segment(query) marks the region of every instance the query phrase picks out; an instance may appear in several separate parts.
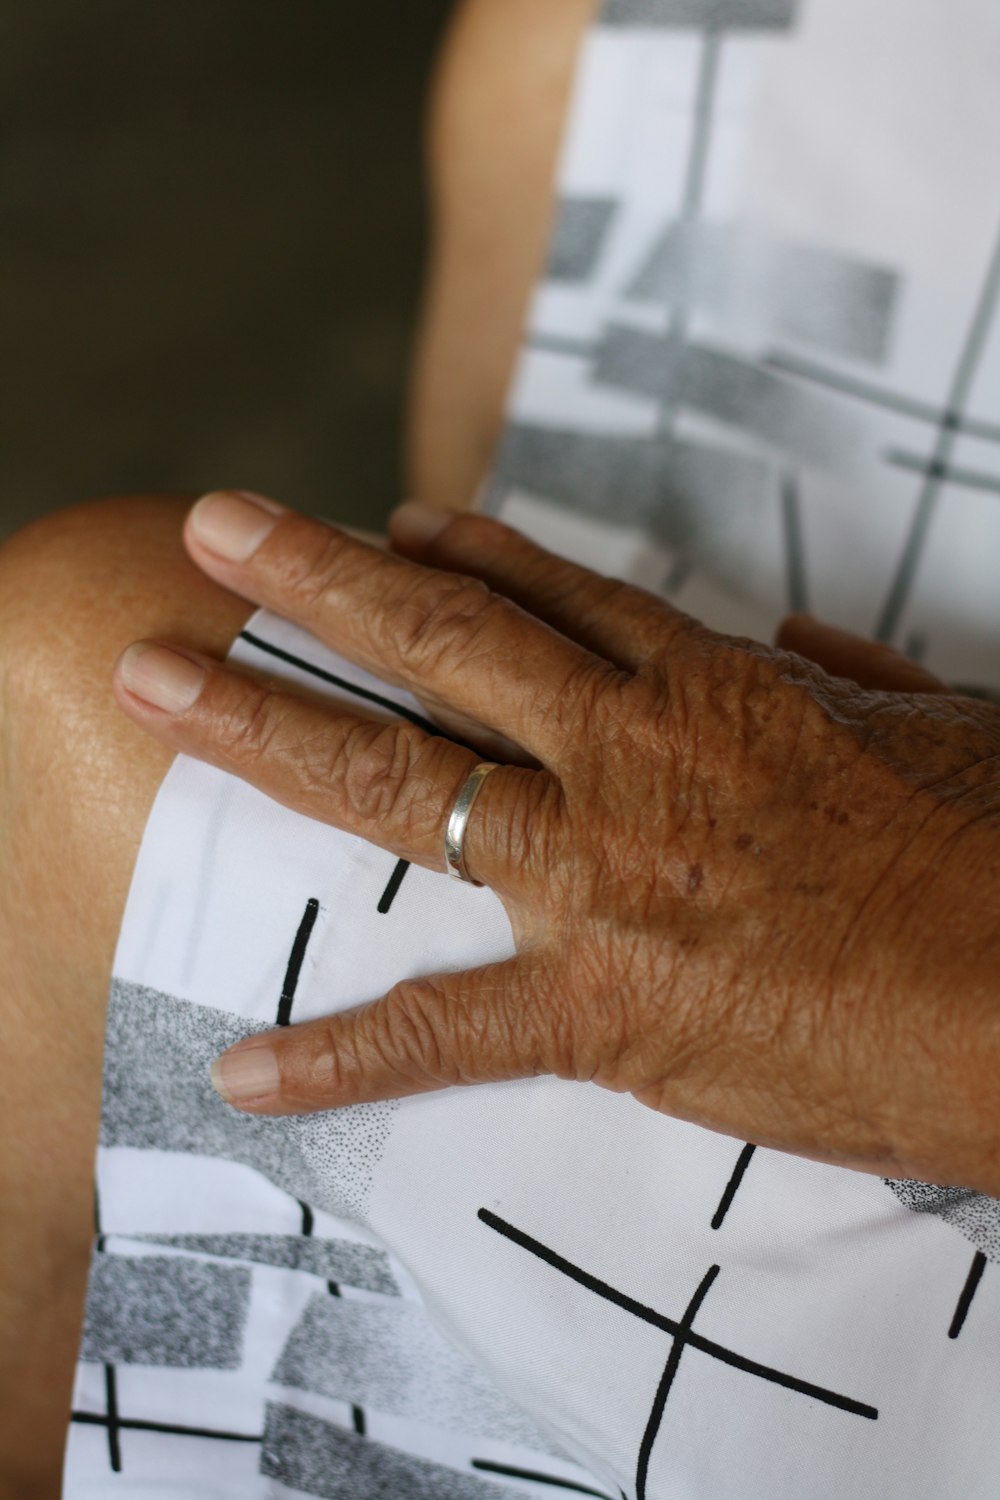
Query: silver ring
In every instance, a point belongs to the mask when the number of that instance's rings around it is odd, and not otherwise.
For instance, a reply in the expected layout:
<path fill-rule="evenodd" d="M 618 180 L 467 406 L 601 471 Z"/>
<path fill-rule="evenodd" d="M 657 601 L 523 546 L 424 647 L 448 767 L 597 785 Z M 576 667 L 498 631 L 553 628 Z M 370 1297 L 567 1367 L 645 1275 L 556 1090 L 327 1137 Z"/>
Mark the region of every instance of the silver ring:
<path fill-rule="evenodd" d="M 466 870 L 463 854 L 463 842 L 472 808 L 486 778 L 498 766 L 494 763 L 483 762 L 476 766 L 462 786 L 450 815 L 446 829 L 444 847 L 446 872 L 451 877 L 476 886 L 482 886 L 483 882 L 474 880 Z"/>

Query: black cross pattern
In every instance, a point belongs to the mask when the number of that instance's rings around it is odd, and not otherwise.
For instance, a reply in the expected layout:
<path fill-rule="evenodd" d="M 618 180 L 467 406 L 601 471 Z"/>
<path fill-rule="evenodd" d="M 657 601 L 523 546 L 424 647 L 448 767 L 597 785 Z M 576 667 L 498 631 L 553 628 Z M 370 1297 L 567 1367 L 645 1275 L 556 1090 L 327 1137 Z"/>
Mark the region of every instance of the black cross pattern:
<path fill-rule="evenodd" d="M 1000 241 L 998 237 L 950 388 L 944 420 L 938 426 L 936 447 L 926 469 L 926 475 L 896 573 L 885 601 L 876 634 L 880 641 L 890 641 L 896 633 L 916 576 L 958 438 L 957 424 L 964 416 L 1000 300 Z"/>
<path fill-rule="evenodd" d="M 112 1472 L 122 1472 L 118 1438 L 119 1431 L 142 1431 L 197 1438 L 244 1443 L 262 1443 L 262 1436 L 146 1420 L 125 1418 L 118 1415 L 116 1408 L 113 1416 L 109 1405 L 108 1415 L 73 1410 L 70 1420 L 76 1424 L 106 1427 L 108 1431 Z"/>
<path fill-rule="evenodd" d="M 878 1410 L 869 1405 L 755 1361 L 695 1332 L 693 1323 L 701 1304 L 719 1273 L 718 1265 L 710 1268 L 680 1320 L 672 1319 L 646 1306 L 571 1262 L 558 1253 L 486 1209 L 481 1207 L 477 1216 L 486 1226 L 601 1298 L 621 1308 L 640 1320 L 669 1334 L 673 1342 L 665 1370 L 656 1393 L 638 1455 L 636 1479 L 636 1500 L 646 1500 L 646 1479 L 650 1460 L 669 1394 L 684 1350 L 690 1346 L 731 1367 L 843 1411 L 870 1420 L 878 1420 Z"/>
<path fill-rule="evenodd" d="M 971 417 L 967 408 L 1000 302 L 1000 238 L 993 248 L 943 410 L 911 397 L 884 390 L 871 383 L 828 370 L 800 357 L 775 352 L 761 362 L 765 367 L 801 378 L 867 403 L 933 425 L 936 434 L 930 455 L 892 450 L 882 456 L 889 466 L 919 475 L 921 485 L 896 568 L 880 611 L 876 634 L 882 642 L 895 638 L 914 587 L 945 484 L 986 493 L 1000 493 L 1000 474 L 964 468 L 954 462 L 955 447 L 963 434 L 1000 442 L 1000 427 Z M 688 24 L 702 24 L 702 54 L 693 113 L 692 133 L 678 222 L 695 223 L 701 216 L 716 110 L 720 54 L 731 18 L 725 11 L 683 9 L 663 14 L 661 24 L 676 23 L 683 12 Z M 802 609 L 806 600 L 806 581 L 797 494 L 786 478 L 781 493 L 791 608 Z M 590 360 L 600 347 L 592 341 L 529 335 L 528 346 Z M 629 25 L 640 17 L 633 0 L 616 0 L 604 17 Z M 686 331 L 684 312 L 676 308 L 671 317 L 670 340 L 683 340 Z M 673 413 L 669 403 L 662 415 L 661 430 L 669 430 Z M 782 27 L 795 22 L 794 10 L 782 18 Z"/>
<path fill-rule="evenodd" d="M 314 1217 L 311 1208 L 301 1200 L 297 1200 L 302 1211 L 302 1236 L 311 1237 L 313 1233 L 314 1223 Z M 363 1408 L 356 1404 L 352 1404 L 352 1422 L 354 1430 L 359 1436 L 365 1436 L 367 1425 Z M 332 1296 L 340 1298 L 342 1294 L 339 1284 L 330 1279 L 327 1283 L 328 1293 Z"/>

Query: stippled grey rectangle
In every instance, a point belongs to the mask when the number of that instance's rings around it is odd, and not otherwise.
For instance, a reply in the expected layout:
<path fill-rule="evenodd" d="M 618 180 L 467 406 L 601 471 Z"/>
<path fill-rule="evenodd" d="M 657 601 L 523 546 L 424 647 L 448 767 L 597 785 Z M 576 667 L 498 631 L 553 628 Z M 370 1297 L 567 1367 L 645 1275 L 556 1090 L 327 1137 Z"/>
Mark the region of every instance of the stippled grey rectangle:
<path fill-rule="evenodd" d="M 794 23 L 797 15 L 799 0 L 606 0 L 599 16 L 601 25 L 702 28 L 717 30 L 730 29 L 786 29 Z"/>
<path fill-rule="evenodd" d="M 267 1405 L 260 1474 L 324 1500 L 510 1500 L 511 1490 L 419 1458 L 337 1427 L 308 1414 L 283 1405 Z"/>
<path fill-rule="evenodd" d="M 675 308 L 707 310 L 738 321 L 742 315 L 771 335 L 782 336 L 838 354 L 875 363 L 885 360 L 900 287 L 899 277 L 890 270 L 850 256 L 812 246 L 780 243 L 760 233 L 717 224 L 675 223 L 666 231 L 629 289 L 629 295 Z"/>
<path fill-rule="evenodd" d="M 167 1246 L 174 1249 L 302 1271 L 330 1281 L 390 1296 L 399 1294 L 399 1288 L 393 1275 L 388 1256 L 372 1247 L 345 1240 L 329 1240 L 310 1236 L 234 1233 L 230 1234 L 131 1235 L 130 1239 Z"/>
<path fill-rule="evenodd" d="M 592 274 L 616 209 L 615 200 L 604 198 L 563 197 L 559 199 L 549 251 L 547 274 L 550 279 L 562 281 L 583 281 Z"/>
<path fill-rule="evenodd" d="M 285 1191 L 328 1212 L 362 1220 L 373 1175 L 385 1145 L 397 1105 L 391 1101 L 304 1117 L 256 1118 L 228 1107 L 210 1086 L 209 1069 L 214 1056 L 241 1038 L 268 1029 L 227 1013 L 192 1004 L 152 989 L 115 979 L 111 987 L 106 1035 L 104 1095 L 101 1129 L 101 1144 L 216 1156 L 243 1163 L 261 1172 Z"/>
<path fill-rule="evenodd" d="M 600 383 L 662 401 L 666 407 L 689 408 L 816 467 L 841 473 L 850 461 L 856 462 L 864 448 L 864 428 L 850 417 L 839 402 L 749 360 L 702 344 L 686 343 L 631 328 L 612 328 L 603 342 L 595 364 L 594 377 Z"/>
<path fill-rule="evenodd" d="M 508 490 L 521 489 L 579 515 L 635 526 L 660 543 L 708 566 L 721 566 L 727 560 L 727 540 L 740 516 L 762 514 L 773 492 L 769 465 L 753 456 L 669 438 L 614 438 L 525 424 L 510 424 L 500 448 L 489 500 L 495 510 Z"/>
<path fill-rule="evenodd" d="M 247 1268 L 223 1266 L 176 1257 L 131 1257 L 99 1253 L 92 1258 L 80 1359 L 99 1363 L 153 1365 L 189 1368 L 234 1369 L 240 1366 L 250 1295 L 251 1273 Z"/>
<path fill-rule="evenodd" d="M 888 1184 L 904 1206 L 915 1212 L 938 1216 L 958 1230 L 989 1259 L 1000 1264 L 1000 1201 L 969 1189 L 940 1187 L 910 1180 L 890 1180 Z"/>
<path fill-rule="evenodd" d="M 461 1431 L 477 1437 L 502 1439 L 543 1452 L 558 1452 L 537 1425 L 436 1332 L 422 1308 L 401 1299 L 388 1303 L 349 1301 L 318 1294 L 312 1298 L 290 1336 L 270 1379 L 279 1385 L 319 1393 L 441 1428 Z"/>

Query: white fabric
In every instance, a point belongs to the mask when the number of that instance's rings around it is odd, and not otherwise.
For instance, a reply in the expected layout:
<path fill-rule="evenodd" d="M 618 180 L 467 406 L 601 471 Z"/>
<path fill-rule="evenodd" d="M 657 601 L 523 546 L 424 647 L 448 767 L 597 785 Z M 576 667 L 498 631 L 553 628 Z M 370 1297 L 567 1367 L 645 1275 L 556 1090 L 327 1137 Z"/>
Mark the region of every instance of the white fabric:
<path fill-rule="evenodd" d="M 169 771 L 145 832 L 115 960 L 99 1180 L 100 1231 L 67 1463 L 67 1497 L 469 1496 L 578 1493 L 674 1500 L 994 1499 L 1000 1489 L 1000 1205 L 971 1194 L 937 1194 L 767 1152 L 663 1117 L 595 1088 L 541 1080 L 448 1093 L 301 1121 L 247 1121 L 214 1099 L 205 1074 L 212 1055 L 237 1036 L 274 1023 L 282 1000 L 297 1022 L 377 997 L 397 978 L 501 958 L 512 950 L 508 923 L 495 896 L 410 868 L 389 903 L 391 856 L 283 809 L 230 777 L 181 756 Z M 563 158 L 553 260 L 536 296 L 487 503 L 538 537 L 595 566 L 663 589 L 716 626 L 766 638 L 791 599 L 841 623 L 892 636 L 946 675 L 986 687 L 1000 686 L 1000 320 L 992 271 L 1000 228 L 1000 14 L 990 0 L 814 0 L 799 7 L 776 0 L 611 0 L 586 42 Z M 346 698 L 360 685 L 416 710 L 289 624 L 260 613 L 231 657 Z M 897 605 L 890 595 L 921 496 L 929 526 Z M 722 485 L 721 505 L 700 504 L 705 473 Z M 747 1168 L 727 1208 L 721 1202 L 739 1162 Z M 675 473 L 690 474 L 694 506 L 676 491 Z"/>

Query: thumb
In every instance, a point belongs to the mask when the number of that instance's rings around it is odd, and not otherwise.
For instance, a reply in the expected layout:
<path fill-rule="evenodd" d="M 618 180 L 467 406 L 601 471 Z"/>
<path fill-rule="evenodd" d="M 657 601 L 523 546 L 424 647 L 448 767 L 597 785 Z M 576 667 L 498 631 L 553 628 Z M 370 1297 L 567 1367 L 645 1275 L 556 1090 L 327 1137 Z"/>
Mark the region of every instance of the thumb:
<path fill-rule="evenodd" d="M 301 1114 L 417 1094 L 454 1086 L 523 1077 L 542 1072 L 543 1045 L 536 1045 L 528 1019 L 534 1008 L 529 1002 L 531 961 L 521 955 L 501 963 L 461 972 L 403 981 L 380 999 L 356 1009 L 258 1035 L 236 1044 L 212 1063 L 212 1083 L 224 1100 L 242 1110 L 259 1115 Z"/>
<path fill-rule="evenodd" d="M 788 617 L 779 628 L 775 642 L 779 647 L 803 656 L 834 676 L 847 678 L 864 688 L 913 693 L 947 693 L 952 690 L 936 676 L 891 647 L 824 623 L 805 613 Z"/>

